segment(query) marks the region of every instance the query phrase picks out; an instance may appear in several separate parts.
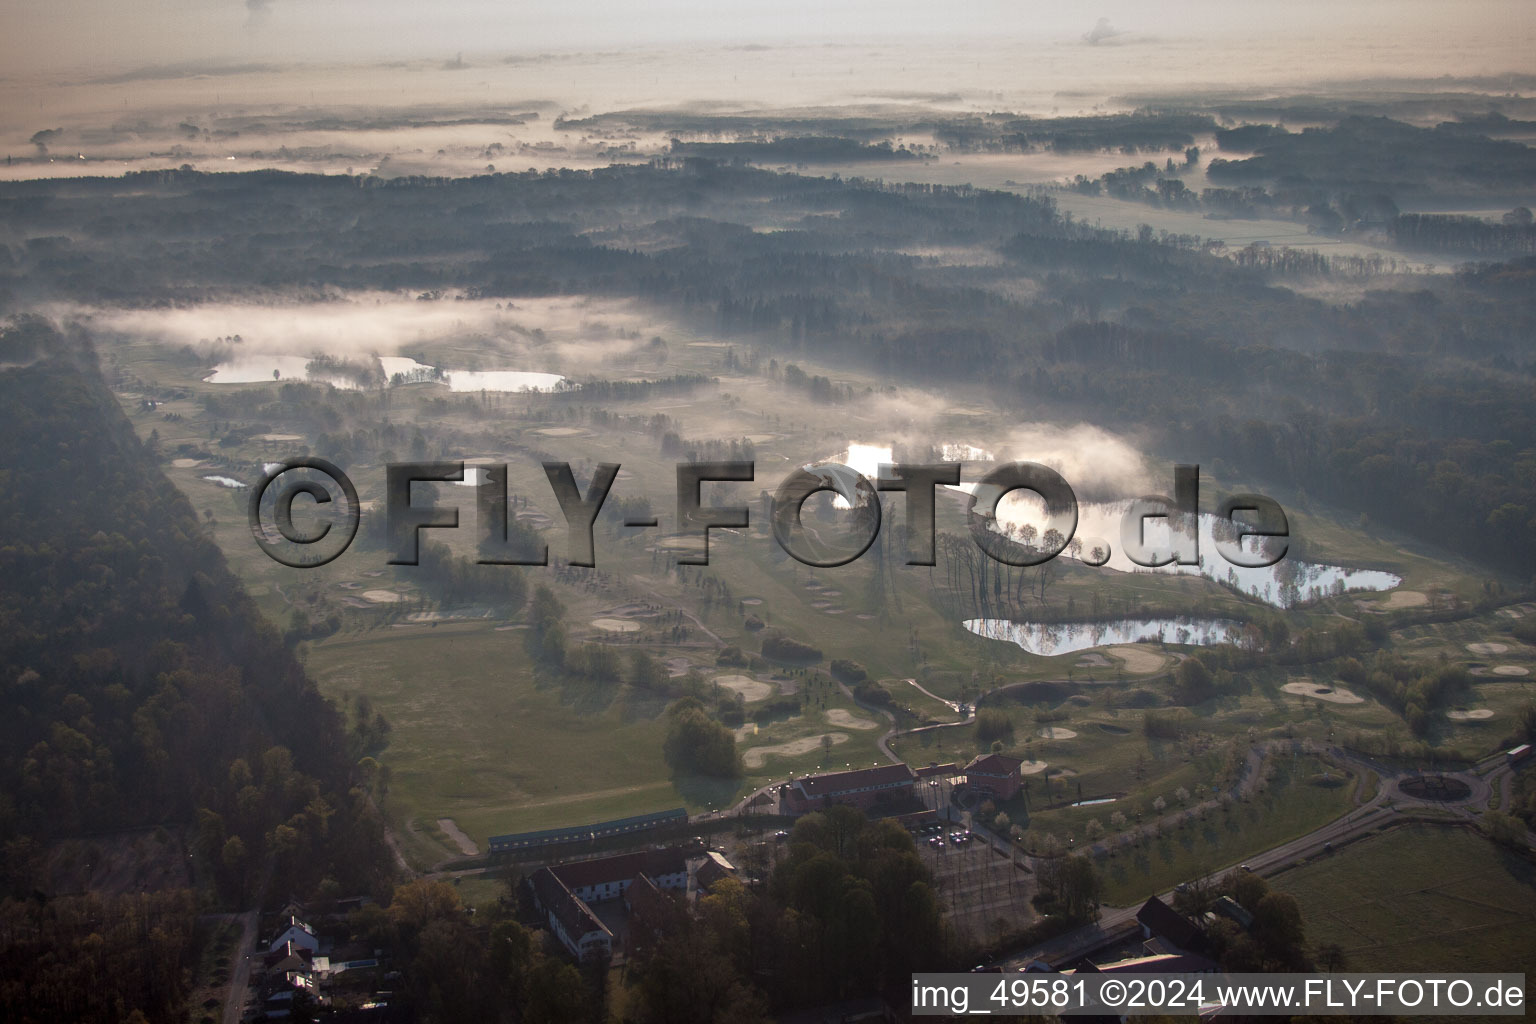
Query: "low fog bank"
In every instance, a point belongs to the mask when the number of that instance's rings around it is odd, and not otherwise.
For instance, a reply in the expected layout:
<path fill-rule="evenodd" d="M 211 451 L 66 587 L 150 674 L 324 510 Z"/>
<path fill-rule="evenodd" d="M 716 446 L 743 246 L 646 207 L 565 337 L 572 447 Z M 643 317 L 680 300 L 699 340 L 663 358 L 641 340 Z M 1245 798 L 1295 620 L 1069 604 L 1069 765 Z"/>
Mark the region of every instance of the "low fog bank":
<path fill-rule="evenodd" d="M 355 364 L 376 357 L 404 356 L 458 370 L 536 370 L 576 377 L 604 373 L 645 356 L 657 320 L 634 304 L 577 297 L 555 297 L 501 301 L 447 297 L 414 298 L 388 293 L 369 293 L 303 303 L 284 301 L 210 304 L 173 309 L 121 309 L 56 306 L 46 311 L 56 319 L 81 321 L 101 337 L 153 343 L 172 349 L 189 348 L 210 363 L 245 356 L 325 356 Z"/>

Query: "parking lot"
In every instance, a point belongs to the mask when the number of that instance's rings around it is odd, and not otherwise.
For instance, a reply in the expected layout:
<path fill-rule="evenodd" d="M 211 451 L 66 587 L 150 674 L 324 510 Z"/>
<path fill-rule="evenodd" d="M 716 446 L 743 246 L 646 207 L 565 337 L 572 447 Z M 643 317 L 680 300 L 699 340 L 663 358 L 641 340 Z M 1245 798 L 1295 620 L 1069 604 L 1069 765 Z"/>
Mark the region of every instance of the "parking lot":
<path fill-rule="evenodd" d="M 962 825 L 946 823 L 942 832 L 914 835 L 920 854 L 933 872 L 935 884 L 948 916 L 956 930 L 979 941 L 991 941 L 1003 930 L 1017 929 L 1035 919 L 1035 913 L 1028 900 L 1032 892 L 1030 875 L 980 836 L 953 838 L 954 832 L 965 832 Z M 942 837 L 942 845 L 930 841 Z"/>

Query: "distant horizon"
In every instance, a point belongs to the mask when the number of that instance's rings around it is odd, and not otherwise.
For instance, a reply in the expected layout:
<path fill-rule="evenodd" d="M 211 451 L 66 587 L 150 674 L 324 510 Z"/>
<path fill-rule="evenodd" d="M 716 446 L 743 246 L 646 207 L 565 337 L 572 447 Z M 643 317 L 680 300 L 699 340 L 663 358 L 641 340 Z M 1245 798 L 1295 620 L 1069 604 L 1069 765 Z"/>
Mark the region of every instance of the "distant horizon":
<path fill-rule="evenodd" d="M 1193 0 L 1134 3 L 1112 0 L 1068 8 L 1034 1 L 962 0 L 939 8 L 912 0 L 709 4 L 696 0 L 653 0 L 640 4 L 595 0 L 574 4 L 540 0 L 509 5 L 460 0 L 424 7 L 398 1 L 325 0 L 301 4 L 286 0 L 147 0 L 130 8 L 98 0 L 63 0 L 37 10 L 12 3 L 0 52 L 10 80 L 40 74 L 71 75 L 201 63 L 352 64 L 368 60 L 438 60 L 639 49 L 701 44 L 715 46 L 888 45 L 903 41 L 952 43 L 969 40 L 1028 45 L 1083 41 L 1106 51 L 1146 41 L 1201 41 L 1222 46 L 1241 41 L 1272 43 L 1341 41 L 1361 45 L 1363 72 L 1372 49 L 1481 50 L 1512 71 L 1533 66 L 1529 54 L 1536 51 L 1536 12 L 1520 0 L 1478 0 L 1450 5 L 1425 0 L 1336 2 L 1309 0 L 1277 5 L 1249 0 Z"/>

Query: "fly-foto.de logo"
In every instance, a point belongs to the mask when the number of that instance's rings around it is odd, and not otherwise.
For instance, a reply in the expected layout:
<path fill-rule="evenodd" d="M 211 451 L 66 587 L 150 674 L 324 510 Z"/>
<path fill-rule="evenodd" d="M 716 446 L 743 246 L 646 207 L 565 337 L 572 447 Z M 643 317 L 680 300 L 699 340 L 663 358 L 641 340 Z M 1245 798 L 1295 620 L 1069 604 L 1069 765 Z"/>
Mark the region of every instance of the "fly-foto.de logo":
<path fill-rule="evenodd" d="M 809 567 L 830 568 L 854 562 L 873 544 L 882 526 L 881 491 L 903 494 L 907 565 L 935 565 L 937 489 L 962 486 L 960 464 L 881 464 L 874 481 L 846 465 L 826 464 L 793 469 L 779 484 L 769 504 L 773 537 L 786 554 Z M 972 539 L 990 559 L 1013 566 L 1037 566 L 1069 550 L 1086 565 L 1104 565 L 1111 556 L 1110 542 L 1100 538 L 1076 539 L 1079 503 L 1069 483 L 1054 469 L 1032 461 L 1000 464 L 968 487 L 967 522 Z M 275 561 L 297 568 L 325 566 L 346 551 L 358 533 L 362 511 L 355 485 L 342 470 L 322 458 L 300 458 L 273 465 L 252 490 L 248 512 L 254 541 Z M 1201 564 L 1198 466 L 1175 466 L 1173 496 L 1147 495 L 1132 501 L 1121 518 L 1119 543 L 1127 558 L 1142 567 Z M 384 510 L 389 565 L 418 565 L 422 531 L 459 529 L 460 509 L 413 501 L 412 484 L 466 483 L 464 461 L 394 463 L 387 465 Z M 685 462 L 676 466 L 676 515 L 670 527 L 679 544 L 678 564 L 708 565 L 710 529 L 749 529 L 752 515 L 748 506 L 705 504 L 706 485 L 755 482 L 753 462 Z M 1216 516 L 1229 525 L 1212 538 L 1219 555 L 1234 567 L 1259 568 L 1277 564 L 1288 550 L 1289 523 L 1279 503 L 1260 494 L 1235 494 L 1221 500 Z M 618 477 L 619 463 L 599 463 L 583 494 L 569 462 L 543 462 L 542 467 L 567 527 L 565 562 L 574 566 L 596 567 L 595 523 Z M 506 463 L 473 467 L 480 565 L 548 565 L 548 544 L 528 545 L 508 537 L 511 518 Z M 998 503 L 1017 490 L 1033 493 L 1044 505 L 1045 525 L 1020 534 L 999 526 Z M 831 492 L 846 510 L 845 534 L 834 544 L 801 519 L 807 500 L 819 492 Z M 657 516 L 628 516 L 624 527 L 661 528 Z M 295 507 L 308 504 L 310 514 L 302 528 L 295 520 Z"/>

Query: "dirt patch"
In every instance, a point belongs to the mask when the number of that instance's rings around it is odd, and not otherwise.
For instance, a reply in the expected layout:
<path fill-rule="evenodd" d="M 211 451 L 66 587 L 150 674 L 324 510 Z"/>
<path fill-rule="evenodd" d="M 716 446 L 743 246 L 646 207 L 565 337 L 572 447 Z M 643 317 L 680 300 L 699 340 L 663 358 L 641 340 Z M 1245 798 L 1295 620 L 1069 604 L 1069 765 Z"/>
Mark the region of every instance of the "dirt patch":
<path fill-rule="evenodd" d="M 438 827 L 449 837 L 465 856 L 478 856 L 479 849 L 472 839 L 460 829 L 452 818 L 438 818 L 437 823 Z"/>
<path fill-rule="evenodd" d="M 691 669 L 691 662 L 686 658 L 676 657 L 665 660 L 663 664 L 666 668 L 670 677 L 676 678 L 684 675 Z"/>
<path fill-rule="evenodd" d="M 1385 601 L 1379 603 L 1380 607 L 1391 610 L 1421 607 L 1428 603 L 1428 598 L 1424 593 L 1411 590 L 1395 590 L 1388 595 Z"/>
<path fill-rule="evenodd" d="M 1077 732 L 1068 728 L 1057 726 L 1047 726 L 1042 728 L 1038 731 L 1038 735 L 1042 738 L 1050 740 L 1063 740 L 1076 738 L 1078 734 Z"/>
<path fill-rule="evenodd" d="M 1507 653 L 1510 649 L 1507 644 L 1491 642 L 1466 643 L 1466 649 L 1471 653 L 1482 656 L 1498 655 Z"/>
<path fill-rule="evenodd" d="M 638 632 L 642 628 L 640 623 L 624 619 L 604 617 L 593 619 L 591 623 L 595 628 L 609 632 Z"/>
<path fill-rule="evenodd" d="M 1494 718 L 1494 712 L 1489 709 L 1475 709 L 1473 710 L 1453 710 L 1446 713 L 1448 719 L 1456 721 L 1480 721 Z"/>
<path fill-rule="evenodd" d="M 774 689 L 771 684 L 757 680 L 745 675 L 727 675 L 714 678 L 714 682 L 720 686 L 740 694 L 746 702 L 752 702 L 761 701 L 772 695 Z"/>
<path fill-rule="evenodd" d="M 1282 692 L 1312 697 L 1337 704 L 1356 704 L 1363 703 L 1365 699 L 1342 687 L 1331 687 L 1308 681 L 1294 681 L 1281 686 Z"/>
<path fill-rule="evenodd" d="M 1107 653 L 1120 661 L 1127 673 L 1141 675 L 1158 672 L 1166 665 L 1168 660 L 1166 656 L 1143 645 L 1123 645 L 1106 649 Z"/>
<path fill-rule="evenodd" d="M 364 591 L 361 596 L 368 601 L 377 604 L 396 603 L 402 601 L 403 597 L 397 592 L 379 589 Z"/>
<path fill-rule="evenodd" d="M 878 723 L 854 715 L 845 709 L 834 708 L 825 711 L 825 718 L 829 724 L 840 727 L 862 730 L 878 728 Z"/>
<path fill-rule="evenodd" d="M 1078 660 L 1077 667 L 1090 668 L 1104 668 L 1113 667 L 1111 662 L 1101 654 L 1097 652 L 1090 652 Z"/>
<path fill-rule="evenodd" d="M 773 746 L 753 747 L 743 753 L 743 761 L 747 768 L 761 768 L 767 757 L 776 755 L 790 757 L 803 755 L 821 748 L 823 736 L 817 735 L 802 738 Z M 846 733 L 834 732 L 825 735 L 830 738 L 833 746 L 846 742 L 849 738 Z"/>

